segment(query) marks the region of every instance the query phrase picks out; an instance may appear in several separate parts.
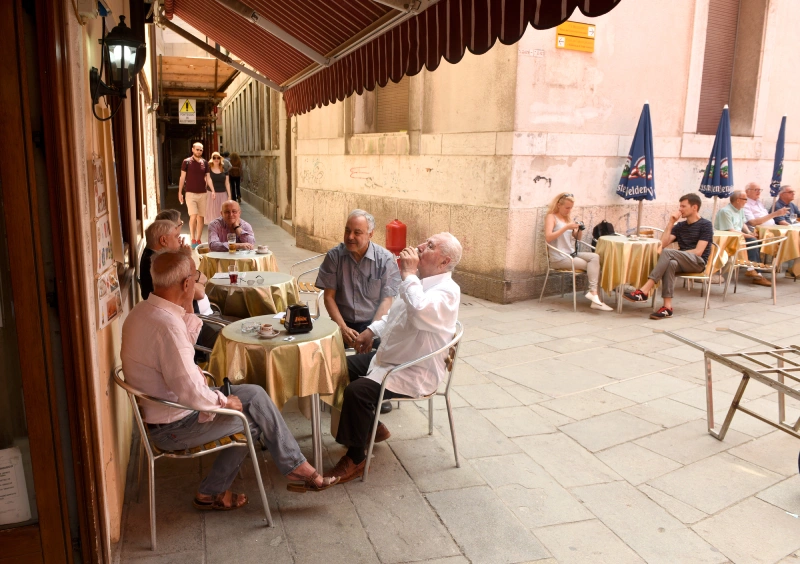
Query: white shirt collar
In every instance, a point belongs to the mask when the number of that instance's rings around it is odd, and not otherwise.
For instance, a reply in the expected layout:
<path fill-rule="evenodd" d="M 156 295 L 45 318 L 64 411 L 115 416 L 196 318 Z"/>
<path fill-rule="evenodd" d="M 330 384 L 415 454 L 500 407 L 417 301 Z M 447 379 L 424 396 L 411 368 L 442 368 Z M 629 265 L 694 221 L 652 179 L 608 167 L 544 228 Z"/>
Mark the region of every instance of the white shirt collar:
<path fill-rule="evenodd" d="M 151 292 L 147 299 L 147 303 L 153 306 L 166 311 L 182 319 L 185 313 L 185 309 L 181 306 L 162 298 Z"/>
<path fill-rule="evenodd" d="M 442 274 L 424 278 L 422 280 L 423 291 L 426 291 L 442 282 L 447 279 L 452 278 L 452 273 L 448 271 Z"/>

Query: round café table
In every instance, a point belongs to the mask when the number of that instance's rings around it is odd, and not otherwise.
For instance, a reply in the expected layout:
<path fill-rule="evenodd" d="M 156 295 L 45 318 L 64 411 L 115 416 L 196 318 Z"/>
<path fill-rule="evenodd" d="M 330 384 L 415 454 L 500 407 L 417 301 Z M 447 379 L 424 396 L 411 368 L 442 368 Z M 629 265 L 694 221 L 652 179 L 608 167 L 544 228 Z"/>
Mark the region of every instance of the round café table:
<path fill-rule="evenodd" d="M 228 273 L 228 266 L 236 265 L 241 272 L 260 272 L 264 271 L 277 272 L 278 268 L 277 262 L 272 251 L 261 255 L 255 251 L 239 251 L 232 253 L 226 251 L 224 252 L 211 252 L 200 255 L 200 263 L 199 270 L 210 280 L 215 273 L 221 272 Z"/>
<path fill-rule="evenodd" d="M 781 248 L 780 256 L 772 258 L 780 264 L 796 259 L 800 257 L 800 224 L 794 224 L 789 226 L 776 225 L 766 226 L 760 225 L 756 227 L 759 239 L 766 239 L 786 236 L 787 240 L 783 244 Z M 791 270 L 796 277 L 800 275 L 800 261 L 795 261 Z M 762 253 L 769 255 L 771 249 L 768 245 L 762 248 Z"/>
<path fill-rule="evenodd" d="M 737 251 L 745 245 L 745 240 L 744 236 L 741 232 L 733 231 L 728 231 L 714 230 L 713 237 L 713 242 L 718 245 L 719 249 L 712 272 L 716 272 L 724 267 L 730 259 L 734 258 Z"/>
<path fill-rule="evenodd" d="M 245 318 L 278 313 L 286 310 L 289 305 L 300 303 L 298 285 L 295 278 L 287 274 L 276 272 L 262 272 L 240 273 L 238 284 L 231 284 L 227 274 L 222 278 L 209 278 L 205 288 L 206 294 L 211 302 L 219 307 L 223 315 L 240 318 Z M 256 277 L 260 276 L 263 280 L 260 284 Z"/>
<path fill-rule="evenodd" d="M 320 399 L 337 408 L 341 407 L 344 390 L 349 382 L 346 358 L 341 333 L 336 323 L 329 319 L 320 318 L 313 321 L 312 332 L 291 335 L 295 338 L 291 341 L 283 340 L 289 336 L 281 324 L 272 315 L 255 317 L 231 323 L 220 332 L 210 357 L 209 372 L 215 376 L 217 385 L 221 385 L 223 378 L 227 376 L 233 384 L 255 384 L 263 387 L 279 409 L 293 396 L 310 399 L 310 406 L 301 401 L 301 409 L 312 422 L 312 437 L 315 468 L 322 468 L 322 451 L 319 403 Z M 268 323 L 281 332 L 278 336 L 263 340 L 254 333 L 241 333 L 242 325 L 247 322 Z"/>
<path fill-rule="evenodd" d="M 620 313 L 622 309 L 621 289 L 623 285 L 629 284 L 637 288 L 642 286 L 647 280 L 649 274 L 655 266 L 659 258 L 661 247 L 661 239 L 645 238 L 634 241 L 623 235 L 610 235 L 599 238 L 596 247 L 596 253 L 600 256 L 601 274 L 599 285 L 607 292 L 617 291 L 617 309 Z"/>

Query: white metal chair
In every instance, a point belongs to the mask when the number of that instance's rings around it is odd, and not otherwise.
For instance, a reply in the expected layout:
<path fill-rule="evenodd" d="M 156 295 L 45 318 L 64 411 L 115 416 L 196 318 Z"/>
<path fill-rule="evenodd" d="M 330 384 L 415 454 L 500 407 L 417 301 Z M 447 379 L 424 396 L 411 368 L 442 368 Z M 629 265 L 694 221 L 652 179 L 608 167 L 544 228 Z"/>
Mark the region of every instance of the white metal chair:
<path fill-rule="evenodd" d="M 679 273 L 675 276 L 691 283 L 696 281 L 702 283 L 701 292 L 701 297 L 705 294 L 703 317 L 704 317 L 709 306 L 711 281 L 713 274 L 720 268 L 715 268 L 715 263 L 720 251 L 719 246 L 712 242 L 712 247 L 706 267 L 703 272 L 693 273 Z"/>
<path fill-rule="evenodd" d="M 210 251 L 209 243 L 201 243 L 195 248 L 196 252 L 200 255 L 209 253 Z"/>
<path fill-rule="evenodd" d="M 195 458 L 232 447 L 245 447 L 249 449 L 268 526 L 272 527 L 273 523 L 262 479 L 249 424 L 244 414 L 236 410 L 221 408 L 209 410 L 197 410 L 172 402 L 152 397 L 138 390 L 126 382 L 121 367 L 116 367 L 113 375 L 115 383 L 124 390 L 128 395 L 140 434 L 142 445 L 147 457 L 148 465 L 149 498 L 150 520 L 151 550 L 156 550 L 156 528 L 154 466 L 156 460 L 160 458 L 175 458 L 182 459 Z M 147 427 L 142 418 L 137 400 L 148 401 L 177 409 L 198 411 L 236 417 L 241 420 L 244 433 L 238 433 L 181 451 L 167 451 L 159 449 L 151 440 Z M 203 371 L 204 375 L 214 380 L 210 373 Z"/>
<path fill-rule="evenodd" d="M 295 263 L 290 268 L 290 275 L 297 279 L 298 287 L 301 295 L 304 294 L 313 296 L 316 301 L 316 312 L 311 316 L 315 319 L 319 318 L 321 314 L 324 291 L 316 286 L 313 282 L 300 280 L 305 275 L 319 271 L 319 265 L 313 268 L 306 270 L 295 276 L 294 271 L 295 267 L 302 264 L 325 256 L 325 254 L 319 254 Z"/>
<path fill-rule="evenodd" d="M 539 302 L 541 302 L 544 294 L 549 276 L 552 271 L 558 274 L 565 274 L 572 273 L 573 310 L 577 312 L 577 289 L 576 282 L 577 274 L 583 274 L 587 272 L 582 269 L 576 269 L 574 263 L 574 257 L 558 249 L 551 245 L 546 243 L 547 272 L 543 286 L 540 295 Z M 552 268 L 550 262 L 550 256 L 549 249 L 560 255 L 570 260 L 573 265 L 568 269 Z M 595 247 L 580 240 L 576 240 L 578 244 L 588 247 L 591 251 L 595 251 Z M 562 299 L 564 295 L 562 283 Z"/>
<path fill-rule="evenodd" d="M 447 410 L 454 452 L 456 467 L 460 467 L 458 455 L 452 408 L 450 397 L 450 392 L 453 380 L 453 374 L 458 354 L 458 350 L 463 333 L 463 325 L 457 320 L 455 334 L 452 340 L 440 349 L 411 361 L 397 366 L 391 369 L 384 375 L 381 385 L 379 396 L 376 405 L 380 406 L 383 401 L 384 394 L 388 379 L 396 373 L 429 359 L 441 359 L 445 364 L 448 373 L 444 392 L 435 391 L 429 395 L 413 398 L 392 398 L 398 402 L 398 407 L 400 401 L 413 401 L 428 400 L 428 407 L 429 435 L 433 434 L 433 398 L 437 395 L 444 396 Z M 362 481 L 367 480 L 371 457 L 374 446 L 375 436 L 380 416 L 380 409 L 378 408 L 375 413 Z M 443 352 L 447 355 L 442 358 Z"/>
<path fill-rule="evenodd" d="M 771 272 L 771 286 L 772 290 L 773 304 L 777 306 L 777 294 L 776 283 L 778 270 L 780 267 L 776 259 L 780 255 L 782 247 L 787 238 L 784 236 L 746 242 L 744 247 L 737 250 L 731 263 L 728 274 L 723 295 L 723 302 L 726 298 L 731 279 L 733 277 L 734 285 L 734 294 L 738 286 L 738 270 L 741 268 L 747 268 L 752 267 L 759 273 Z M 760 252 L 772 255 L 773 259 L 770 264 L 750 261 L 746 254 L 749 249 L 760 249 Z M 740 253 L 743 258 L 739 258 Z"/>

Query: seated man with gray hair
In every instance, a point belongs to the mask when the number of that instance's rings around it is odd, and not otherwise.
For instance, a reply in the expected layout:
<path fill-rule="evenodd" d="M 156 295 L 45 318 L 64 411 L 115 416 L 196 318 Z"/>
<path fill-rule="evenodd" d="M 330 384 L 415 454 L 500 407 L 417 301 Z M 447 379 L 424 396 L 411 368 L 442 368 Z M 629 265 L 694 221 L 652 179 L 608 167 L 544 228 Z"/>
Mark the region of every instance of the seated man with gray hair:
<path fill-rule="evenodd" d="M 329 251 L 320 267 L 316 282 L 317 287 L 324 289 L 324 305 L 331 319 L 339 325 L 345 345 L 354 348 L 356 341 L 369 325 L 387 313 L 400 284 L 400 276 L 394 255 L 384 248 L 372 242 L 375 224 L 374 217 L 364 210 L 354 209 L 348 216 L 345 227 L 343 242 Z M 379 346 L 379 341 L 366 340 L 361 344 L 362 350 L 356 347 L 356 352 L 369 352 L 375 346 Z M 383 412 L 391 411 L 390 402 L 385 402 Z"/>
<path fill-rule="evenodd" d="M 246 415 L 255 439 L 265 444 L 280 472 L 302 484 L 290 484 L 290 491 L 320 491 L 337 483 L 337 479 L 323 479 L 306 460 L 286 425 L 279 411 L 262 387 L 255 385 L 236 385 L 231 387 L 232 395 L 226 396 L 217 388 L 209 388 L 202 372 L 194 363 L 193 343 L 202 323 L 191 311 L 196 269 L 193 259 L 182 251 L 165 250 L 154 256 L 151 268 L 154 289 L 148 299 L 137 304 L 126 318 L 122 331 L 121 358 L 126 381 L 135 388 L 149 396 L 185 405 L 191 410 L 182 410 L 144 401 L 141 406 L 143 418 L 148 427 L 151 440 L 162 450 L 182 450 L 195 447 L 243 431 L 241 419 L 194 411 L 221 408 L 238 410 Z M 243 448 L 230 448 L 220 452 L 194 498 L 194 507 L 203 510 L 226 510 L 240 508 L 248 500 L 244 494 L 230 492 L 230 487 L 248 451 Z"/>
<path fill-rule="evenodd" d="M 744 208 L 748 200 L 745 191 L 739 190 L 734 190 L 729 197 L 729 204 L 718 211 L 714 223 L 714 228 L 718 230 L 738 232 L 742 233 L 746 242 L 755 241 L 757 238 L 752 229 L 747 225 L 745 215 Z M 754 284 L 767 286 L 771 286 L 771 282 L 767 280 L 751 266 L 747 268 L 746 276 L 750 277 Z M 748 248 L 747 252 L 748 260 L 752 262 L 760 262 L 760 254 L 758 248 Z"/>
<path fill-rule="evenodd" d="M 462 257 L 462 245 L 450 232 L 431 236 L 417 247 L 408 247 L 401 252 L 399 261 L 402 280 L 399 289 L 399 298 L 392 304 L 388 314 L 373 322 L 360 334 L 356 342 L 356 350 L 365 350 L 365 345 L 377 337 L 384 339 L 378 350 L 347 357 L 350 383 L 345 390 L 336 441 L 348 448 L 347 452 L 325 476 L 336 477 L 343 483 L 362 475 L 366 458 L 365 449 L 368 444 L 382 379 L 391 368 L 428 354 L 446 345 L 454 336 L 460 301 L 460 288 L 452 278 L 452 272 Z M 387 383 L 384 398 L 419 397 L 434 392 L 446 375 L 446 368 L 442 358 L 434 358 L 396 373 Z M 388 429 L 380 422 L 374 442 L 381 442 L 391 437 Z"/>

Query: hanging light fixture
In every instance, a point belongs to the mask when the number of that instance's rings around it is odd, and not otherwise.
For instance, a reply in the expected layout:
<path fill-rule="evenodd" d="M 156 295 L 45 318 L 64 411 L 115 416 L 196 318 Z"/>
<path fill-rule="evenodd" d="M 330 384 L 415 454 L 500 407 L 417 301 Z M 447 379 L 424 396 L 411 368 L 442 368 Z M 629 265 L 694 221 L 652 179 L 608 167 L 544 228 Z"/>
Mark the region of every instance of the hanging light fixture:
<path fill-rule="evenodd" d="M 126 99 L 126 92 L 132 86 L 136 76 L 143 67 L 146 59 L 146 46 L 125 23 L 125 16 L 120 16 L 118 25 L 105 35 L 105 19 L 103 19 L 103 37 L 100 41 L 102 50 L 100 70 L 93 67 L 90 71 L 90 84 L 94 113 L 94 106 L 98 103 L 100 96 L 113 96 Z M 109 84 L 103 83 L 102 74 L 106 59 L 109 63 L 110 78 L 108 77 Z"/>

